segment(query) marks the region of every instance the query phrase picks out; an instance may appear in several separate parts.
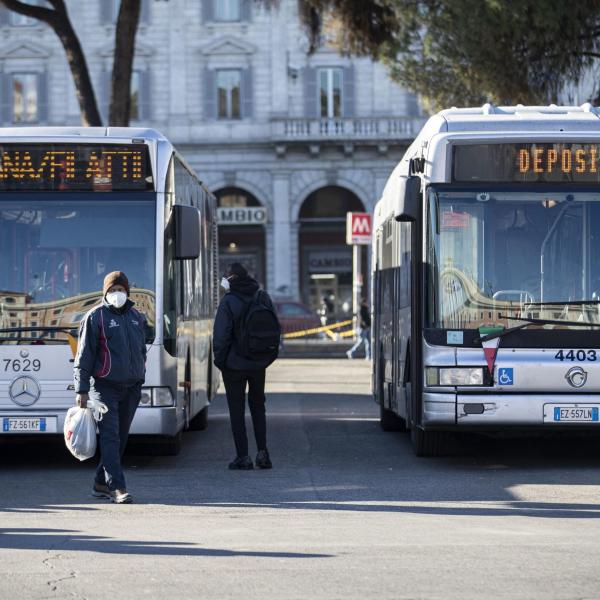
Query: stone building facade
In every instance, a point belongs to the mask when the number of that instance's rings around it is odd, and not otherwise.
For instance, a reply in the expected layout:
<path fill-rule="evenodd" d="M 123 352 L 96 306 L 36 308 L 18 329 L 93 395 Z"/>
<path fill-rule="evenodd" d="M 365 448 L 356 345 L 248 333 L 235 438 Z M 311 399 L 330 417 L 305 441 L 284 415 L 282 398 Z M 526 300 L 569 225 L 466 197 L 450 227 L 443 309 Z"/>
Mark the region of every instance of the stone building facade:
<path fill-rule="evenodd" d="M 145 0 L 136 47 L 132 93 L 134 104 L 132 125 L 144 124 L 159 129 L 171 139 L 219 200 L 222 268 L 235 258 L 246 262 L 275 297 L 303 302 L 316 309 L 325 295 L 331 299 L 338 317 L 348 312 L 351 292 L 351 252 L 344 239 L 346 211 L 372 211 L 390 172 L 423 123 L 415 97 L 391 81 L 384 66 L 365 58 L 344 57 L 325 43 L 315 54 L 307 54 L 308 42 L 298 18 L 296 0 L 281 0 L 279 8 L 269 11 L 253 0 Z M 0 118 L 3 124 L 67 125 L 80 123 L 79 110 L 64 53 L 54 33 L 44 25 L 2 10 L 0 14 Z M 107 114 L 108 92 L 118 0 L 67 0 L 67 5 L 85 52 L 103 115 Z"/>

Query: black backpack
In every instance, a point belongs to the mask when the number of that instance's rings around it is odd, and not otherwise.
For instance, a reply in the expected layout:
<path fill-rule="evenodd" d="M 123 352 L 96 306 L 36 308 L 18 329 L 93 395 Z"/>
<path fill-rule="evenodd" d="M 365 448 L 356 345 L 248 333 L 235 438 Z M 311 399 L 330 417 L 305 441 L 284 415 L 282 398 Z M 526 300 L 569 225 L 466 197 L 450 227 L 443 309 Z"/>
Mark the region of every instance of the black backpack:
<path fill-rule="evenodd" d="M 264 301 L 262 291 L 258 290 L 247 305 L 240 319 L 237 340 L 241 355 L 250 360 L 260 360 L 269 359 L 270 365 L 278 356 L 281 332 L 280 324 L 271 304 Z"/>

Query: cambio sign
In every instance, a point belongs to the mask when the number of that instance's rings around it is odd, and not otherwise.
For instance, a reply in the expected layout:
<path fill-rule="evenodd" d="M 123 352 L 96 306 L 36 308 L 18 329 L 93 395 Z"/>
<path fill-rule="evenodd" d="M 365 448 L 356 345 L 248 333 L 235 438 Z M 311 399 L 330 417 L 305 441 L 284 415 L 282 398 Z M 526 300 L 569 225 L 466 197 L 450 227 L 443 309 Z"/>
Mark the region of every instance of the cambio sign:
<path fill-rule="evenodd" d="M 346 243 L 350 245 L 361 244 L 371 244 L 372 224 L 371 215 L 367 213 L 347 213 Z"/>
<path fill-rule="evenodd" d="M 219 225 L 250 225 L 265 224 L 267 221 L 267 211 L 262 207 L 219 207 L 217 210 L 218 221 Z"/>

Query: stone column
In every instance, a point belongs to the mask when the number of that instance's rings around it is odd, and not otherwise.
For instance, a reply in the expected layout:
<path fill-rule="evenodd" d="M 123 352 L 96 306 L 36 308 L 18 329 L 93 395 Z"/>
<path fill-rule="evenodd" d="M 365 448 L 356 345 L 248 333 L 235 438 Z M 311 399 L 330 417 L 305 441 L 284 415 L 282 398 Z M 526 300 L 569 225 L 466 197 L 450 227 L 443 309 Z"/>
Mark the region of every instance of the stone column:
<path fill-rule="evenodd" d="M 168 73 L 162 74 L 169 85 L 168 118 L 169 129 L 168 135 L 180 143 L 189 142 L 189 127 L 188 108 L 186 94 L 186 88 L 188 61 L 185 31 L 185 11 L 181 10 L 170 10 L 168 17 L 168 42 L 169 46 L 168 57 Z M 195 64 L 194 77 L 199 76 L 200 70 L 199 66 Z M 167 3 L 167 9 L 172 8 Z"/>
<path fill-rule="evenodd" d="M 294 289 L 292 257 L 291 246 L 292 242 L 290 218 L 290 172 L 282 171 L 273 175 L 273 213 L 272 218 L 273 224 L 272 243 L 268 249 L 272 254 L 272 262 L 273 266 L 271 278 L 272 285 L 271 290 L 275 296 L 284 297 L 295 296 Z"/>
<path fill-rule="evenodd" d="M 271 102 L 271 114 L 275 117 L 283 117 L 288 115 L 288 58 L 289 52 L 288 47 L 287 14 L 289 7 L 287 2 L 282 2 L 278 9 L 274 9 L 270 11 L 270 22 L 271 44 L 270 54 Z"/>

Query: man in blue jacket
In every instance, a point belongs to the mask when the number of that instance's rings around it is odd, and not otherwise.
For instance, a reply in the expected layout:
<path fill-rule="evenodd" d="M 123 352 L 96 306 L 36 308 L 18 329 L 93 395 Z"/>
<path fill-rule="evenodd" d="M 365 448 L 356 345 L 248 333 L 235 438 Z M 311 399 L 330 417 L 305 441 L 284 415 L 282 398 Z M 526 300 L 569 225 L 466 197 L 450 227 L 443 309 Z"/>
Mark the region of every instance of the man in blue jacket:
<path fill-rule="evenodd" d="M 231 425 L 237 456 L 228 466 L 233 470 L 252 470 L 254 466 L 248 454 L 248 442 L 245 423 L 245 407 L 246 389 L 248 386 L 248 399 L 258 453 L 256 457 L 256 467 L 263 469 L 271 469 L 272 465 L 267 447 L 266 434 L 265 383 L 266 368 L 272 363 L 276 356 L 266 355 L 247 357 L 240 351 L 240 342 L 241 326 L 245 313 L 259 290 L 259 285 L 240 263 L 234 263 L 230 266 L 227 276 L 223 278 L 221 285 L 227 292 L 220 302 L 214 322 L 213 340 L 214 364 L 221 370 L 229 408 Z M 260 290 L 260 302 L 273 312 L 273 318 L 279 328 L 270 297 L 265 291 Z"/>
<path fill-rule="evenodd" d="M 130 427 L 141 398 L 141 388 L 145 378 L 146 347 L 145 340 L 146 320 L 134 307 L 134 303 L 129 298 L 130 289 L 127 276 L 122 271 L 113 271 L 104 278 L 102 303 L 87 313 L 80 324 L 78 348 L 74 364 L 74 376 L 77 405 L 86 407 L 90 392 L 108 407 L 108 411 L 98 424 L 101 459 L 96 472 L 92 495 L 99 497 L 105 497 L 116 503 L 132 503 L 132 497 L 127 490 L 121 462 L 128 438 Z"/>

